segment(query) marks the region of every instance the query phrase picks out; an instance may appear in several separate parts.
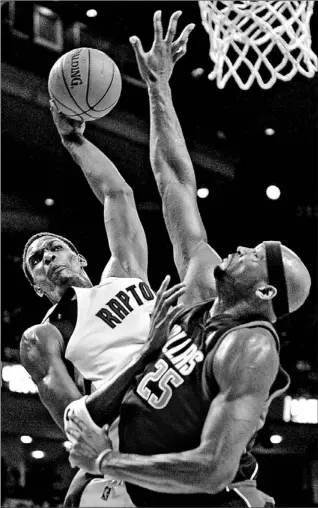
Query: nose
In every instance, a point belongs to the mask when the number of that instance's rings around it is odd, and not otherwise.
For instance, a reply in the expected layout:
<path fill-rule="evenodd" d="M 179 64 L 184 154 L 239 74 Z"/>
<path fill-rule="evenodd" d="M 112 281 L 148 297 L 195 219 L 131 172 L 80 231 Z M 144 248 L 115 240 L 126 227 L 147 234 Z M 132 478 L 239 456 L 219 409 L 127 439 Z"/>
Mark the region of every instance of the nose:
<path fill-rule="evenodd" d="M 55 254 L 49 251 L 45 251 L 43 256 L 45 265 L 49 265 L 51 262 L 51 261 L 55 259 Z"/>
<path fill-rule="evenodd" d="M 245 247 L 239 246 L 236 251 L 240 256 L 245 254 L 247 250 Z"/>

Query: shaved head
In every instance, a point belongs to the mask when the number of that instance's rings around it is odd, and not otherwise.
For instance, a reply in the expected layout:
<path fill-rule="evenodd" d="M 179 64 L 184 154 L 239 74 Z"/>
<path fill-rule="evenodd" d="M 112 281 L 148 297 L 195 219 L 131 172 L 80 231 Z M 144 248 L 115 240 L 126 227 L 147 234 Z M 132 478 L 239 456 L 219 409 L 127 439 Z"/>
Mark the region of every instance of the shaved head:
<path fill-rule="evenodd" d="M 287 286 L 287 290 L 290 312 L 293 312 L 302 306 L 309 294 L 311 283 L 311 277 L 306 267 L 299 257 L 291 250 L 282 244 L 282 249 L 283 261 Z"/>

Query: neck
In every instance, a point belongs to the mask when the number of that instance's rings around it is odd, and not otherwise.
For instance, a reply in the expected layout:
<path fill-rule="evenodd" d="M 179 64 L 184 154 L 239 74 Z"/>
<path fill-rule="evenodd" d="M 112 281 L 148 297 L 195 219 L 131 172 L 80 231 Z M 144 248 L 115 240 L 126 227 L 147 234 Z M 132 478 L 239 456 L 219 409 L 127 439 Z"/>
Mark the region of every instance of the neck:
<path fill-rule="evenodd" d="M 93 285 L 85 273 L 85 276 L 81 275 L 82 276 L 74 279 L 69 279 L 66 281 L 68 282 L 63 285 L 58 286 L 54 291 L 47 294 L 46 295 L 53 305 L 59 302 L 67 290 L 71 287 L 85 288 L 89 288 Z"/>
<path fill-rule="evenodd" d="M 236 318 L 240 318 L 245 316 L 249 314 L 260 314 L 265 318 L 270 319 L 266 310 L 256 306 L 254 302 L 253 303 L 247 300 L 243 300 L 235 302 L 230 302 L 230 303 L 218 296 L 215 301 L 210 312 L 211 318 L 218 314 L 223 313 L 230 315 Z"/>

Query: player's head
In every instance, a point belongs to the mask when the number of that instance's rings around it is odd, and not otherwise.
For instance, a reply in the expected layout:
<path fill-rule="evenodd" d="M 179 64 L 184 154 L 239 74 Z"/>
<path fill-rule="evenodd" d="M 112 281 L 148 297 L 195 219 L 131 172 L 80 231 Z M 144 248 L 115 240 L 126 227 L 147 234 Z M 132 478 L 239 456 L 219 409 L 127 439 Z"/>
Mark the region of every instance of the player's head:
<path fill-rule="evenodd" d="M 47 296 L 54 303 L 58 302 L 68 287 L 73 286 L 85 287 L 91 284 L 84 269 L 87 265 L 85 258 L 79 254 L 75 246 L 67 239 L 61 236 L 47 232 L 43 232 L 32 236 L 25 245 L 23 255 L 23 269 L 27 278 L 39 296 Z"/>
<path fill-rule="evenodd" d="M 215 269 L 215 274 L 218 290 L 224 298 L 235 303 L 242 301 L 249 302 L 255 310 L 264 313 L 273 321 L 298 309 L 305 301 L 309 293 L 311 282 L 309 272 L 299 257 L 291 250 L 279 242 L 265 241 L 253 248 L 238 247 L 236 253 L 231 255 Z"/>

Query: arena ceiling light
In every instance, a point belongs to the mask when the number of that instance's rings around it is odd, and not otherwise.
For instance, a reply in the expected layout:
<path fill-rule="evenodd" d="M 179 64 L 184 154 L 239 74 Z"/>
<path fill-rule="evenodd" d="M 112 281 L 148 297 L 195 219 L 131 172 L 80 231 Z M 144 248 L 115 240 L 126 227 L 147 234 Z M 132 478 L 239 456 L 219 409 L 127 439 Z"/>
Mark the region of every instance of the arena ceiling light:
<path fill-rule="evenodd" d="M 97 12 L 95 9 L 89 9 L 88 11 L 87 9 L 86 16 L 92 18 L 96 17 L 98 13 Z"/>
<path fill-rule="evenodd" d="M 36 459 L 40 459 L 44 458 L 45 454 L 42 450 L 33 450 L 35 451 L 31 452 L 31 456 Z"/>
<path fill-rule="evenodd" d="M 280 189 L 275 185 L 271 185 L 267 187 L 266 192 L 267 197 L 272 200 L 276 200 L 280 198 L 281 193 Z"/>
<path fill-rule="evenodd" d="M 206 198 L 209 194 L 209 189 L 205 187 L 204 187 L 197 189 L 197 193 L 198 197 L 202 198 Z"/>
<path fill-rule="evenodd" d="M 28 444 L 32 443 L 33 440 L 31 436 L 26 435 L 22 435 L 20 438 L 21 442 L 25 444 Z"/>
<path fill-rule="evenodd" d="M 281 443 L 283 439 L 282 436 L 278 435 L 272 435 L 270 438 L 271 443 L 276 444 L 277 444 Z"/>

